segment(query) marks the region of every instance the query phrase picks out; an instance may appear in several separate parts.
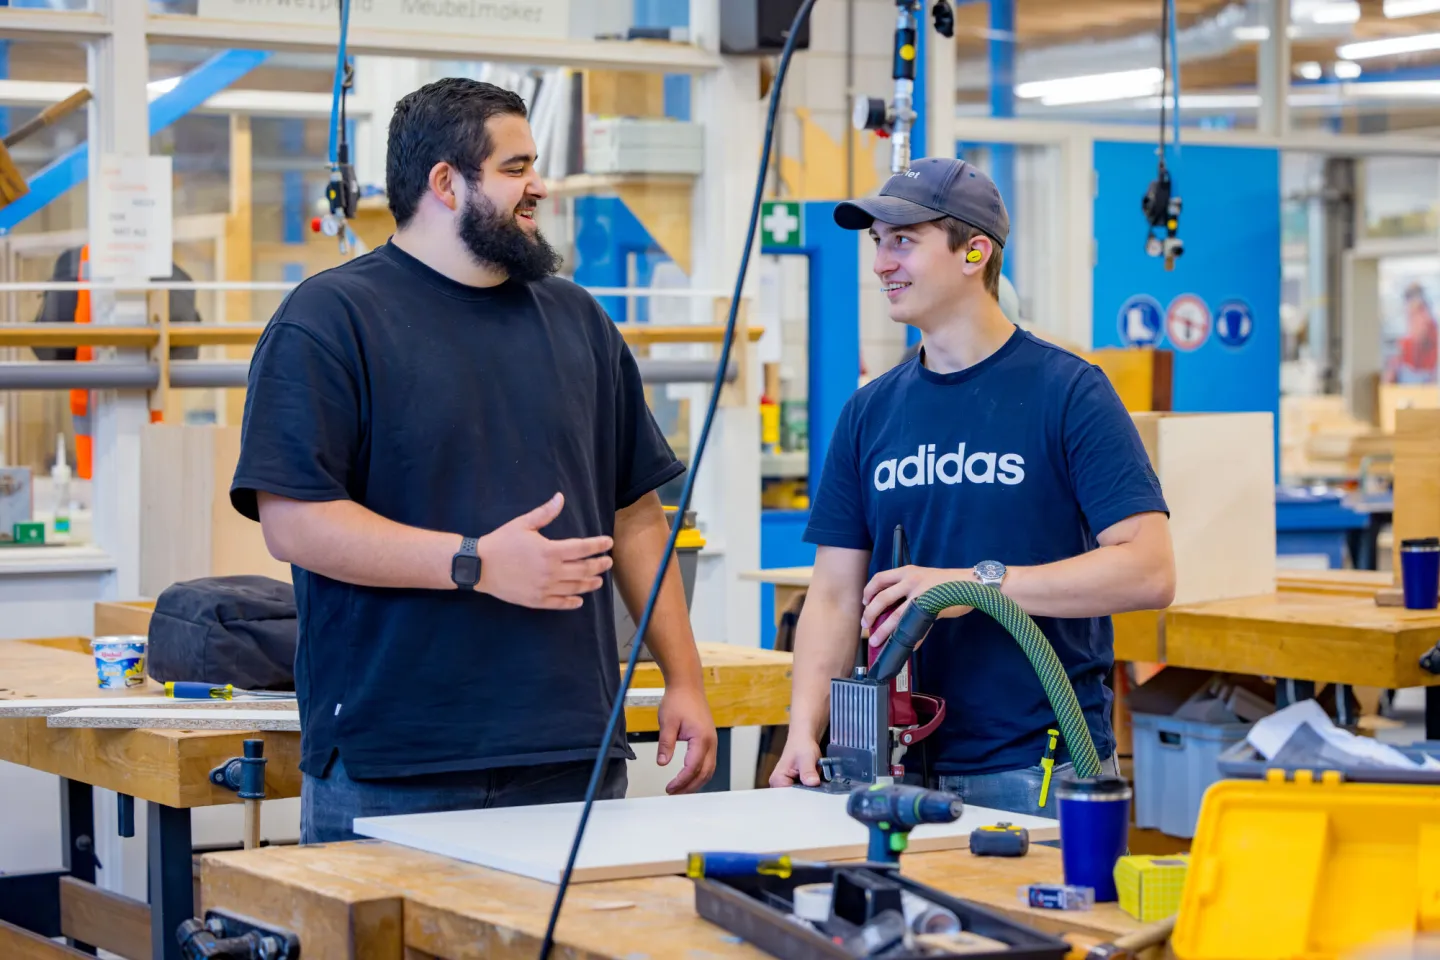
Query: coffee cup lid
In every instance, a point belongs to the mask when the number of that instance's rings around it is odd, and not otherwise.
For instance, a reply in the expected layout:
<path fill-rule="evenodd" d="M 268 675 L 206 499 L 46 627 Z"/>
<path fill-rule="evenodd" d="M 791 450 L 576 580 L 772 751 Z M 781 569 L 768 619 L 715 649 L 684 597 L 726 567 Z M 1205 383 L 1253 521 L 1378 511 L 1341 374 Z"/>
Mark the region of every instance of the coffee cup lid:
<path fill-rule="evenodd" d="M 1411 538 L 1402 540 L 1401 547 L 1402 550 L 1417 550 L 1421 551 L 1440 550 L 1440 537 L 1425 537 L 1423 538 Z"/>
<path fill-rule="evenodd" d="M 1060 799 L 1086 800 L 1099 801 L 1099 800 L 1128 799 L 1132 793 L 1128 782 L 1122 778 L 1111 776 L 1102 776 L 1091 778 L 1068 778 L 1061 781 L 1055 792 Z"/>

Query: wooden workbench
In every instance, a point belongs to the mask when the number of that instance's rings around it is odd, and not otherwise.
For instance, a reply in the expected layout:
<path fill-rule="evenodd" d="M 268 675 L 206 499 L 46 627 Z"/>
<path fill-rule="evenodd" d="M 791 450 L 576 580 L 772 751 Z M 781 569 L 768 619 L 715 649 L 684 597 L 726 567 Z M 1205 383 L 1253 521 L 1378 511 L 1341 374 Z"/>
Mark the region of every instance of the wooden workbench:
<path fill-rule="evenodd" d="M 393 960 L 441 957 L 451 960 L 530 960 L 537 955 L 555 890 L 552 885 L 385 843 L 365 842 L 309 847 L 281 847 L 208 855 L 202 861 L 202 907 L 222 909 L 284 927 L 300 935 L 303 956 L 311 960 Z M 693 885 L 679 876 L 575 885 L 570 892 L 557 931 L 557 955 L 622 960 L 701 957 L 716 960 L 757 960 L 767 955 L 695 915 Z M 964 852 L 907 855 L 902 861 L 904 873 L 952 894 L 992 906 L 1050 932 L 1078 933 L 1108 940 L 1140 926 L 1111 903 L 1087 912 L 1034 911 L 1017 905 L 1016 888 L 1030 882 L 1059 882 L 1062 872 L 1058 850 L 1037 846 L 1023 859 L 976 858 Z"/>
<path fill-rule="evenodd" d="M 92 786 L 106 787 L 126 797 L 150 800 L 148 840 L 152 878 L 161 877 L 165 890 L 157 890 L 152 879 L 151 902 L 164 905 L 152 918 L 153 957 L 178 958 L 173 928 L 192 913 L 190 808 L 239 802 L 235 793 L 209 782 L 210 771 L 241 755 L 244 739 L 265 741 L 267 799 L 299 796 L 300 734 L 53 728 L 42 718 L 0 718 L 0 759 L 61 776 L 67 872 L 0 878 L 0 920 L 14 919 L 18 904 L 53 898 L 61 874 L 94 883 Z M 729 788 L 731 727 L 782 724 L 788 721 L 791 657 L 787 654 L 720 644 L 699 644 L 706 688 L 719 735 L 714 789 Z M 164 691 L 152 681 L 134 689 L 106 692 L 96 688 L 94 663 L 85 637 L 34 641 L 0 641 L 0 699 L 159 695 Z M 634 740 L 653 739 L 659 727 L 656 707 L 626 709 L 627 731 Z M 633 680 L 636 688 L 662 687 L 663 679 L 656 663 L 641 663 Z M 58 910 L 37 931 L 47 936 L 60 935 Z"/>
<path fill-rule="evenodd" d="M 1391 585 L 1391 573 L 1336 571 L 1281 572 L 1275 593 L 1170 607 L 1164 612 L 1147 611 L 1114 616 L 1115 659 L 1305 681 L 1385 688 L 1427 687 L 1426 737 L 1440 740 L 1440 677 L 1421 670 L 1418 659 L 1440 640 L 1440 610 L 1417 611 L 1374 604 L 1375 592 Z M 796 592 L 807 588 L 813 568 L 786 568 L 742 574 L 747 579 L 776 585 L 776 611 L 782 610 Z"/>

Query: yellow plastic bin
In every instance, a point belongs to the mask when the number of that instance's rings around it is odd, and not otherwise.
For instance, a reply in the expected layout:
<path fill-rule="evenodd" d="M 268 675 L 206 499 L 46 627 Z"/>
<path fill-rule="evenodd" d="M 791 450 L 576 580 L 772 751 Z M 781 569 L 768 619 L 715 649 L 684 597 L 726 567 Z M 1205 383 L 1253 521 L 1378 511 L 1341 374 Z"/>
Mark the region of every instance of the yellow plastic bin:
<path fill-rule="evenodd" d="M 1297 771 L 1289 782 L 1284 771 L 1270 770 L 1263 781 L 1227 780 L 1213 785 L 1204 798 L 1172 945 L 1181 960 L 1327 960 L 1426 937 L 1431 945 L 1440 934 L 1440 786 L 1343 782 L 1339 772 L 1328 771 L 1318 778 L 1309 771 Z"/>

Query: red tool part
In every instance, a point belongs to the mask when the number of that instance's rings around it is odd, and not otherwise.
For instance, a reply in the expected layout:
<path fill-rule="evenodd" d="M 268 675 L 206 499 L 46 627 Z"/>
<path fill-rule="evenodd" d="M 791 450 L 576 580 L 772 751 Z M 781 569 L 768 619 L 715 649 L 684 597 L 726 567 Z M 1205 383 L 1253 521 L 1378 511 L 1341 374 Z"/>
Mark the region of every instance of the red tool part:
<path fill-rule="evenodd" d="M 895 729 L 899 746 L 910 747 L 930 736 L 945 718 L 945 702 L 941 698 L 912 692 L 910 688 L 911 664 L 907 664 L 889 684 L 889 712 L 891 727 Z M 884 645 L 867 647 L 868 665 L 873 667 Z M 896 607 L 879 615 L 875 623 L 876 629 L 894 614 Z M 892 764 L 892 776 L 899 777 L 904 775 L 903 765 Z"/>

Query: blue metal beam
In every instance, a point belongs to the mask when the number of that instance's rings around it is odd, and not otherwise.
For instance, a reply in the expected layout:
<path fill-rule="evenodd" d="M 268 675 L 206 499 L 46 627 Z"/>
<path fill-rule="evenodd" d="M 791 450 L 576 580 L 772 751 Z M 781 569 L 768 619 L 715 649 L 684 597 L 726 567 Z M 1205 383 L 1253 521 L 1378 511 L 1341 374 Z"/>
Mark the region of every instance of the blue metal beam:
<path fill-rule="evenodd" d="M 154 136 L 197 108 L 213 95 L 227 88 L 264 62 L 271 54 L 266 51 L 235 49 L 218 53 L 182 77 L 175 87 L 149 103 L 149 135 Z M 0 210 L 0 235 L 8 234 L 18 224 L 88 177 L 89 166 L 88 143 L 74 148 L 38 172 L 28 181 L 30 189 L 26 195 Z"/>
<path fill-rule="evenodd" d="M 989 3 L 990 37 L 988 45 L 990 74 L 990 104 L 992 116 L 1009 118 L 1015 116 L 1014 65 L 1016 48 L 1015 23 L 1015 0 L 993 0 Z M 991 144 L 991 176 L 1013 217 L 1017 204 L 1015 193 L 1015 149 L 1011 144 Z M 1007 249 L 1002 268 L 1005 275 L 1014 281 L 1014 249 L 1012 244 Z"/>

